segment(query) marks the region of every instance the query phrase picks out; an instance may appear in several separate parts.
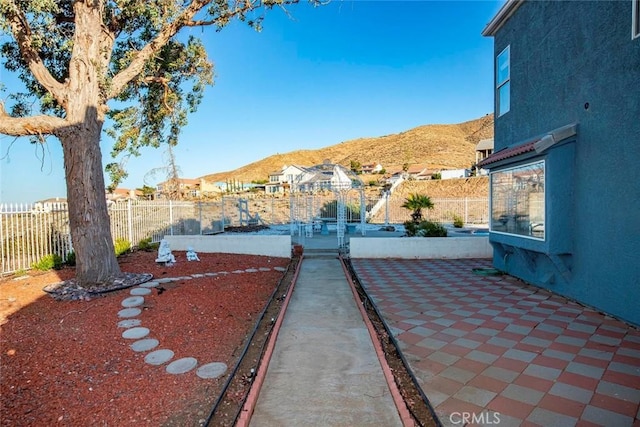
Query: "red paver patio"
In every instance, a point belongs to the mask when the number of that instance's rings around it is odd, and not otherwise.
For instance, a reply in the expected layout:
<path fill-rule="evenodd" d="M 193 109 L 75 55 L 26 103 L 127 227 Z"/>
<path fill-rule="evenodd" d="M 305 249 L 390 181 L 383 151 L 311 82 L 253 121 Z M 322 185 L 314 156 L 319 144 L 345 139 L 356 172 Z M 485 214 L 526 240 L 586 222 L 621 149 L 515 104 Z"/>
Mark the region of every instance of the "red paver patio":
<path fill-rule="evenodd" d="M 508 425 L 545 425 L 550 419 L 570 425 L 640 426 L 640 331 L 634 327 L 545 290 L 529 285 L 508 275 L 490 276 L 476 274 L 472 269 L 493 267 L 489 259 L 439 260 L 351 259 L 354 270 L 405 354 L 411 368 L 443 424 L 451 424 L 452 413 L 468 411 L 477 412 L 496 411 Z"/>

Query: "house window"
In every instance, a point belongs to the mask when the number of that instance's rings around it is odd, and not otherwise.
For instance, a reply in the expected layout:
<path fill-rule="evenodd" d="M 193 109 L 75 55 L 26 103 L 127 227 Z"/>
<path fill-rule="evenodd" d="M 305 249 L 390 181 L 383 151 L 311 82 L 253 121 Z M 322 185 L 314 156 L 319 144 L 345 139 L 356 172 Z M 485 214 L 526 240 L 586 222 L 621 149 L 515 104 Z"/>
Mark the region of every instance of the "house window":
<path fill-rule="evenodd" d="M 512 234 L 544 240 L 545 236 L 545 161 L 537 162 L 492 172 L 490 176 L 491 200 L 491 231 L 499 233 Z"/>
<path fill-rule="evenodd" d="M 508 46 L 496 57 L 496 100 L 498 117 L 506 113 L 510 110 L 510 46 Z"/>
<path fill-rule="evenodd" d="M 640 37 L 640 0 L 632 0 L 632 39 Z"/>

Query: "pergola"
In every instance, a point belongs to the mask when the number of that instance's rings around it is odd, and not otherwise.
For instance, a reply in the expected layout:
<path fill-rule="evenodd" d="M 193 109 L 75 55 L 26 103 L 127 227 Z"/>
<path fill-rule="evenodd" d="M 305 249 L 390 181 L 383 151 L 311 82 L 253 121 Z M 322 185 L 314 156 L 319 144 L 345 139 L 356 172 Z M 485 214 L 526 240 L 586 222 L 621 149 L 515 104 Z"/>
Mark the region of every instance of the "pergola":
<path fill-rule="evenodd" d="M 303 227 L 313 233 L 313 226 L 315 221 L 322 221 L 325 228 L 328 222 L 336 222 L 338 245 L 342 249 L 345 245 L 344 237 L 347 225 L 346 204 L 349 194 L 354 191 L 359 192 L 361 234 L 365 235 L 366 209 L 363 184 L 356 174 L 341 165 L 326 163 L 309 168 L 307 173 L 301 175 L 297 181 L 292 185 L 290 200 L 291 230 L 294 235 L 296 228 L 300 232 Z M 335 217 L 320 217 L 317 207 L 313 202 L 318 192 L 327 190 L 332 192 L 336 199 L 336 210 Z M 304 212 L 300 208 L 300 199 L 303 194 L 307 196 L 304 202 Z"/>

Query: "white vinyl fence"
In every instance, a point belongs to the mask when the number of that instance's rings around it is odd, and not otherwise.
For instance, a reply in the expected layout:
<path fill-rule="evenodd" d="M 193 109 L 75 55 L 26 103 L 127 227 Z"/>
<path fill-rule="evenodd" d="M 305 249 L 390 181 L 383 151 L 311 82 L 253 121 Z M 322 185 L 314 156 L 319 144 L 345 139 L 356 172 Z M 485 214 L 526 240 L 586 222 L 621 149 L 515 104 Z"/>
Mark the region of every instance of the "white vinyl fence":
<path fill-rule="evenodd" d="M 141 240 L 151 238 L 151 242 L 158 242 L 166 235 L 203 235 L 223 232 L 226 227 L 254 224 L 274 225 L 291 224 L 317 217 L 337 218 L 337 204 L 335 195 L 296 195 L 289 197 L 260 197 L 245 199 L 234 197 L 225 197 L 215 202 L 157 201 L 130 201 L 111 203 L 109 207 L 113 240 L 125 239 L 135 247 Z M 46 255 L 57 254 L 64 260 L 69 252 L 73 251 L 70 235 L 67 207 L 65 203 L 54 203 L 44 206 L 40 203 L 30 204 L 0 204 L 0 274 L 7 274 L 29 269 Z M 400 224 L 411 218 L 409 212 L 401 206 L 405 199 L 391 196 L 380 199 L 361 199 L 360 195 L 356 194 L 345 199 L 347 222 L 360 222 L 363 211 L 365 222 L 379 224 Z M 424 218 L 435 222 L 452 222 L 457 215 L 467 224 L 488 224 L 488 199 L 432 199 L 436 208 L 423 211 Z"/>

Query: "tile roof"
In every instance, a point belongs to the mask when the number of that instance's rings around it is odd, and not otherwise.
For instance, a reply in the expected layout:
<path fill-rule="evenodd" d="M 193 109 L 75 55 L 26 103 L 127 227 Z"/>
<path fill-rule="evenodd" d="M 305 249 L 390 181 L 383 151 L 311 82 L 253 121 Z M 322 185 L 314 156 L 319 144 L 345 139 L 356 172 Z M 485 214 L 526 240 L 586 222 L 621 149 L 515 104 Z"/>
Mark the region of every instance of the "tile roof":
<path fill-rule="evenodd" d="M 484 150 L 493 149 L 494 147 L 494 138 L 490 138 L 488 139 L 484 139 L 479 141 L 475 148 L 476 151 L 480 150 Z"/>
<path fill-rule="evenodd" d="M 478 163 L 477 167 L 483 167 L 488 165 L 502 160 L 520 155 L 526 153 L 535 151 L 535 143 L 541 139 L 536 139 L 531 141 L 514 146 L 505 148 L 494 153 Z"/>

